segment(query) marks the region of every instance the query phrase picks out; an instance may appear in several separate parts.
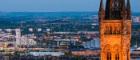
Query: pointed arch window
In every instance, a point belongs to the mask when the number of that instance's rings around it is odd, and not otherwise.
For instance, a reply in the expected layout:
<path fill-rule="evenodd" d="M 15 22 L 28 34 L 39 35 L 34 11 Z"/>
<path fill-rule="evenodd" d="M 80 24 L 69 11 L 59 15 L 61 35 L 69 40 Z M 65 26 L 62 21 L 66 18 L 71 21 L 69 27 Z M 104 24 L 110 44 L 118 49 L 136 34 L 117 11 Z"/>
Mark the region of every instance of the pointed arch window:
<path fill-rule="evenodd" d="M 109 52 L 107 52 L 107 60 L 111 60 L 111 53 Z"/>
<path fill-rule="evenodd" d="M 120 59 L 118 52 L 115 56 L 115 60 L 119 60 L 119 57 Z"/>

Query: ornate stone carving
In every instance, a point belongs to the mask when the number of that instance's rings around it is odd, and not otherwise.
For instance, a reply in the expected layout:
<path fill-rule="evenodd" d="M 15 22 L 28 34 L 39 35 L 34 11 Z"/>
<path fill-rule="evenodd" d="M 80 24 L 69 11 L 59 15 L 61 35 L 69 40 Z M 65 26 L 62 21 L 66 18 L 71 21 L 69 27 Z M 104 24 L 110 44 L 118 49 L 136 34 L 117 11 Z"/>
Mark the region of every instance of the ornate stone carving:
<path fill-rule="evenodd" d="M 103 7 L 103 3 L 102 0 L 101 0 L 99 12 L 99 14 L 100 22 L 99 20 L 100 26 L 100 33 L 101 49 L 101 60 L 130 60 L 130 48 L 131 32 L 131 22 L 130 17 L 131 19 L 130 12 L 131 14 L 130 9 L 130 4 L 129 0 L 127 0 L 127 4 L 124 3 L 126 3 L 125 0 L 107 0 L 106 6 L 105 10 Z M 127 6 L 127 7 L 125 6 L 126 4 Z"/>

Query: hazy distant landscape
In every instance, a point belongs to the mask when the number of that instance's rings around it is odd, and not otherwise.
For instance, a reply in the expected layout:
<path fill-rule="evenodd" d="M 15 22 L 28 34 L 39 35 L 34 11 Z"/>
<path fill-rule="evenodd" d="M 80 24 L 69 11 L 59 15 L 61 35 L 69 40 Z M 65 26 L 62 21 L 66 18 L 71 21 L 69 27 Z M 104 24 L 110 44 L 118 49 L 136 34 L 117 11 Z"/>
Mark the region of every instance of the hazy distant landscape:
<path fill-rule="evenodd" d="M 92 19 L 92 16 L 96 16 L 99 14 L 96 12 L 0 12 L 0 20 L 3 21 L 16 21 L 14 22 L 19 21 L 30 21 L 34 20 L 35 21 L 40 19 L 43 20 L 54 20 L 68 18 L 70 20 L 79 20 L 83 18 L 87 19 L 85 18 L 87 17 L 91 17 Z M 132 13 L 132 16 L 140 16 L 140 13 Z"/>
<path fill-rule="evenodd" d="M 59 32 L 62 31 L 73 32 L 82 31 L 99 31 L 98 26 L 99 28 L 98 23 L 98 13 L 96 12 L 1 12 L 0 15 L 0 28 L 3 29 L 9 29 L 9 28 L 13 29 L 18 28 L 22 28 L 24 30 L 23 33 L 25 32 L 26 35 L 28 28 L 40 28 L 44 29 L 49 28 L 53 31 Z M 138 23 L 132 22 L 134 23 L 132 29 L 133 27 L 133 32 L 136 31 L 138 31 L 140 29 L 139 25 L 140 27 L 139 21 Z M 140 15 L 140 13 L 133 13 L 132 15 L 136 17 L 139 17 Z M 92 28 L 92 24 L 98 24 L 93 27 L 95 28 Z M 135 44 L 134 42 L 133 44 Z M 55 25 L 52 25 L 53 24 Z M 57 25 L 58 24 L 60 25 Z"/>
<path fill-rule="evenodd" d="M 54 58 L 65 59 L 77 60 L 78 59 L 94 59 L 92 58 L 99 60 L 100 41 L 99 36 L 99 26 L 98 13 L 96 12 L 0 12 L 0 43 L 7 43 L 7 49 L 4 50 L 11 49 L 8 47 L 16 47 L 15 43 L 18 44 L 19 49 L 17 50 L 14 48 L 8 51 L 15 51 L 13 54 L 15 55 L 9 55 L 9 59 L 19 59 L 24 60 L 28 59 L 37 60 L 44 59 L 53 60 Z M 133 13 L 132 20 L 132 32 L 131 49 L 133 49 L 139 46 L 140 46 L 140 13 Z M 95 53 L 90 55 L 90 52 L 88 56 L 82 56 L 82 55 L 78 57 L 77 56 L 73 56 L 74 54 L 77 55 L 79 51 L 87 51 Z M 0 57 L 4 59 L 5 54 L 0 54 L 4 56 L 0 56 Z M 5 44 L 1 44 L 2 48 L 4 47 L 5 49 Z M 57 53 L 60 53 L 59 57 L 56 57 Z M 40 54 L 43 56 L 38 55 L 38 57 L 34 57 L 38 54 Z M 46 56 L 49 52 L 51 54 L 48 56 Z M 3 53 L 4 48 L 3 50 L 0 50 Z M 21 50 L 25 48 L 27 49 L 23 50 Z M 5 53 L 9 54 L 8 52 Z M 45 54 L 47 54 L 46 55 L 42 55 Z M 19 55 L 22 54 L 24 55 Z M 85 55 L 87 54 L 82 54 Z M 62 53 L 62 57 L 61 55 Z"/>

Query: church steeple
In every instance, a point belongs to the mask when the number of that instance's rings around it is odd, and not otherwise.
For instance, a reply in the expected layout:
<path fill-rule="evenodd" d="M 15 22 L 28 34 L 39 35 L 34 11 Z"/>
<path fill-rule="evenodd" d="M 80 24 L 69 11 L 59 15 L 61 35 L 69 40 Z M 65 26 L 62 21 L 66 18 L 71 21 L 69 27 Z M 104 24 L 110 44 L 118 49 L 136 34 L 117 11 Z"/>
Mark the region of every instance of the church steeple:
<path fill-rule="evenodd" d="M 103 19 L 104 18 L 105 12 L 104 7 L 103 0 L 100 1 L 99 14 L 99 19 Z"/>
<path fill-rule="evenodd" d="M 101 60 L 130 60 L 130 48 L 131 42 L 130 44 L 131 38 L 131 18 L 130 1 L 128 0 L 105 0 L 106 2 L 106 4 L 103 4 L 103 0 L 101 0 L 100 4 L 99 15 L 99 28 L 100 38 L 101 46 L 100 44 L 101 50 Z M 105 5 L 105 9 L 104 7 L 103 5 Z"/>
<path fill-rule="evenodd" d="M 125 0 L 108 0 L 106 1 L 106 8 L 105 8 L 105 19 L 123 19 L 124 16 L 121 16 L 125 14 L 125 9 L 127 8 L 125 7 Z M 129 2 L 128 2 L 129 3 Z M 130 5 L 130 4 L 129 4 Z M 128 8 L 129 9 L 129 8 Z"/>
<path fill-rule="evenodd" d="M 99 12 L 105 11 L 104 10 L 103 0 L 100 1 L 100 5 Z"/>

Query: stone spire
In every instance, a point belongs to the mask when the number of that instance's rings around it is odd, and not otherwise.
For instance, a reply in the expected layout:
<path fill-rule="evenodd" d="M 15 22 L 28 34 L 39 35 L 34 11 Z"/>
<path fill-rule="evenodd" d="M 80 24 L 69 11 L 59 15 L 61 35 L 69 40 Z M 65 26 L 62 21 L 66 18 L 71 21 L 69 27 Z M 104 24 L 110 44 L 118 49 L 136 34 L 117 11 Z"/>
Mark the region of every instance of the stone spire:
<path fill-rule="evenodd" d="M 99 15 L 99 19 L 103 19 L 105 14 L 104 11 L 105 11 L 104 8 L 103 0 L 100 1 L 100 2 Z"/>
<path fill-rule="evenodd" d="M 106 2 L 105 15 L 106 13 L 105 18 L 106 19 L 122 19 L 124 17 L 122 15 L 126 14 L 122 12 L 124 12 L 126 7 L 125 6 L 125 0 L 107 0 Z"/>
<path fill-rule="evenodd" d="M 127 0 L 127 8 L 126 6 L 127 14 L 127 19 L 131 20 L 131 11 L 130 0 Z"/>

